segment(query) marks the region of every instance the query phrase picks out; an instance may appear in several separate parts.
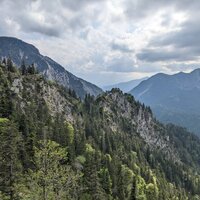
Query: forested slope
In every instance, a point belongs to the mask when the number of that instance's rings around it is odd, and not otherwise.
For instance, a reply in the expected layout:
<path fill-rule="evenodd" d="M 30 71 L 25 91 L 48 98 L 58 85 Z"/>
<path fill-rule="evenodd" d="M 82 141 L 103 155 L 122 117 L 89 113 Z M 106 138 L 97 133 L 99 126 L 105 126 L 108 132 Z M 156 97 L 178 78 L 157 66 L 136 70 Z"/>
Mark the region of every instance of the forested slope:
<path fill-rule="evenodd" d="M 172 199 L 191 200 L 200 198 L 200 140 L 192 134 L 188 133 L 185 129 L 171 125 L 164 126 L 153 118 L 150 108 L 136 102 L 130 94 L 123 94 L 120 90 L 114 89 L 95 98 L 87 94 L 83 103 L 78 99 L 74 91 L 67 90 L 55 83 L 46 80 L 34 70 L 34 66 L 22 66 L 18 71 L 9 59 L 0 65 L 0 189 L 0 199 L 20 199 L 27 200 L 42 199 L 46 200 L 63 199 L 100 200 L 104 199 L 133 200 L 163 200 Z"/>

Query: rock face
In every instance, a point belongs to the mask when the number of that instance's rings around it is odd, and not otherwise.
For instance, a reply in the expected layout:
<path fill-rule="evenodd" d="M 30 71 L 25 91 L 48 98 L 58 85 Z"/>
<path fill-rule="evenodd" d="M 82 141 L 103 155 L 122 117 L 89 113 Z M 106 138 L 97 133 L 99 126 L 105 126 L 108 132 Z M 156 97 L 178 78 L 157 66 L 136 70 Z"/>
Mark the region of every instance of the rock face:
<path fill-rule="evenodd" d="M 145 107 L 145 106 L 135 101 L 133 97 L 127 94 L 123 94 L 120 90 L 114 88 L 111 92 L 107 92 L 103 97 L 99 97 L 101 100 L 98 102 L 106 114 L 107 119 L 108 117 L 109 125 L 115 133 L 120 129 L 120 122 L 115 118 L 126 120 L 130 127 L 133 127 L 133 132 L 136 131 L 145 142 L 153 149 L 159 149 L 164 152 L 167 157 L 171 158 L 177 162 L 181 161 L 180 160 L 175 149 L 169 140 L 169 137 L 164 126 L 154 119 L 151 111 L 149 107 Z"/>
<path fill-rule="evenodd" d="M 15 96 L 19 97 L 18 98 L 20 103 L 19 106 L 22 110 L 27 106 L 33 102 L 36 97 L 37 97 L 38 101 L 37 99 L 38 104 L 46 103 L 44 104 L 46 104 L 51 115 L 55 117 L 57 113 L 63 113 L 65 114 L 65 118 L 69 121 L 74 121 L 72 114 L 72 110 L 74 105 L 71 103 L 71 99 L 66 99 L 66 97 L 62 95 L 60 89 L 59 91 L 59 87 L 54 84 L 49 83 L 41 77 L 39 75 L 28 79 L 28 82 L 26 78 L 27 77 L 15 77 L 12 83 L 11 90 Z"/>
<path fill-rule="evenodd" d="M 163 122 L 168 123 L 174 123 L 182 126 L 187 128 L 191 131 L 195 132 L 195 133 L 200 135 L 200 124 L 199 126 L 200 112 L 200 69 L 196 69 L 190 73 L 180 73 L 172 75 L 162 74 L 158 74 L 142 82 L 136 87 L 129 92 L 138 100 L 142 102 L 151 107 L 157 118 Z"/>
<path fill-rule="evenodd" d="M 0 58 L 10 56 L 15 64 L 19 66 L 21 65 L 22 59 L 24 60 L 26 64 L 30 64 L 34 63 L 39 71 L 40 72 L 46 77 L 50 80 L 54 80 L 66 87 L 75 90 L 75 91 L 79 97 L 84 98 L 84 96 L 88 93 L 95 96 L 96 96 L 103 92 L 100 88 L 86 81 L 75 76 L 69 72 L 65 70 L 62 66 L 54 61 L 50 58 L 46 56 L 41 55 L 38 49 L 36 48 L 32 45 L 24 42 L 18 39 L 9 37 L 0 37 Z"/>

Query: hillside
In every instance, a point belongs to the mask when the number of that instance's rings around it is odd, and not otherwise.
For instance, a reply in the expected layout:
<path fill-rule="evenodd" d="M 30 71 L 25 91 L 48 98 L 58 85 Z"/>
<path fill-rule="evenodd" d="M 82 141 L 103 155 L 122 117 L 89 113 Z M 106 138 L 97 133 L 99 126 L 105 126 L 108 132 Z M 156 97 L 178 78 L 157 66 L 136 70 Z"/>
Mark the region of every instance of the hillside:
<path fill-rule="evenodd" d="M 200 69 L 196 69 L 190 73 L 185 73 L 181 72 L 177 74 L 171 75 L 161 74 L 157 74 L 146 80 L 141 83 L 130 92 L 138 100 L 150 106 L 158 119 L 166 123 L 174 123 L 185 127 L 199 135 L 200 126 L 198 122 L 200 118 L 200 101 L 199 103 L 200 95 Z"/>
<path fill-rule="evenodd" d="M 127 200 L 137 199 L 148 200 L 165 200 L 170 199 L 191 200 L 198 199 L 200 195 L 200 159 L 200 140 L 195 136 L 184 129 L 173 125 L 165 126 L 154 119 L 150 108 L 139 103 L 129 94 L 124 94 L 118 89 L 114 89 L 95 98 L 88 94 L 82 103 L 72 91 L 45 79 L 40 75 L 30 70 L 25 74 L 13 67 L 12 68 L 7 64 L 0 64 L 0 71 L 0 166 L 1 170 L 0 177 L 0 199 L 63 199 L 100 200 L 104 199 Z"/>
<path fill-rule="evenodd" d="M 22 65 L 22 60 L 24 60 L 27 65 L 33 64 L 34 63 L 38 70 L 46 77 L 50 80 L 52 80 L 56 81 L 60 84 L 75 91 L 79 97 L 84 98 L 85 95 L 89 93 L 90 94 L 96 96 L 102 92 L 102 90 L 98 87 L 82 79 L 75 76 L 69 72 L 65 70 L 62 66 L 50 58 L 46 56 L 41 55 L 38 49 L 32 45 L 24 42 L 16 38 L 6 37 L 0 37 L 0 58 L 7 57 L 11 57 L 14 63 L 18 66 Z"/>

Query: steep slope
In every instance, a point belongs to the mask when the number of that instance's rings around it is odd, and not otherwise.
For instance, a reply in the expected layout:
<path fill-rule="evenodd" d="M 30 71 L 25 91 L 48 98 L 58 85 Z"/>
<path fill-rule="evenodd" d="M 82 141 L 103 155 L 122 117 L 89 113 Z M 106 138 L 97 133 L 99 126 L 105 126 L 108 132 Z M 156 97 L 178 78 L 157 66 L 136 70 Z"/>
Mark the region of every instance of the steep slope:
<path fill-rule="evenodd" d="M 78 186 L 70 192 L 70 199 L 77 199 L 100 200 L 115 199 L 130 200 L 135 199 L 162 200 L 174 199 L 187 200 L 198 199 L 200 194 L 200 159 L 200 139 L 183 129 L 172 125 L 164 126 L 154 119 L 150 108 L 136 102 L 131 94 L 124 94 L 118 88 L 94 98 L 87 94 L 84 103 L 74 97 L 62 87 L 44 79 L 40 74 L 29 74 L 23 75 L 18 71 L 10 72 L 4 64 L 0 68 L 0 145 L 0 159 L 4 155 L 1 153 L 8 149 L 6 156 L 10 157 L 9 148 L 5 148 L 5 143 L 19 144 L 13 141 L 16 137 L 9 136 L 18 132 L 21 142 L 15 150 L 16 167 L 12 162 L 15 170 L 21 164 L 23 170 L 17 169 L 11 187 L 8 180 L 5 184 L 1 184 L 5 179 L 4 174 L 9 175 L 9 159 L 7 165 L 0 163 L 1 172 L 0 177 L 0 199 L 6 199 L 4 195 L 10 195 L 10 189 L 16 196 L 21 194 L 20 199 L 24 200 L 31 199 L 31 195 L 35 194 L 34 199 L 42 199 L 38 191 L 43 186 L 39 175 L 42 173 L 35 162 L 35 149 L 41 146 L 41 141 L 51 140 L 63 147 L 67 147 L 68 155 L 67 167 L 71 167 L 79 178 Z M 60 187 L 60 177 L 54 172 L 44 179 L 48 182 L 48 191 L 54 191 L 49 185 L 53 184 Z M 28 172 L 39 173 L 34 176 Z M 73 180 L 75 176 L 70 178 L 69 182 Z M 57 189 L 53 195 L 58 195 Z M 61 160 L 62 165 L 67 165 Z M 49 161 L 53 162 L 54 157 Z"/>
<path fill-rule="evenodd" d="M 113 88 L 118 88 L 124 92 L 128 92 L 141 83 L 142 81 L 147 79 L 149 77 L 144 77 L 144 78 L 132 80 L 127 82 L 122 82 L 117 84 L 106 86 L 103 87 L 104 92 L 105 91 L 108 91 L 112 89 Z"/>
<path fill-rule="evenodd" d="M 184 73 L 182 72 L 174 75 L 158 74 L 141 83 L 136 87 L 129 92 L 138 100 L 150 106 L 158 119 L 162 121 L 162 122 L 173 123 L 183 126 L 196 133 L 196 134 L 200 134 L 199 129 L 200 131 L 200 126 L 198 122 L 200 118 L 200 104 L 199 100 L 200 96 L 200 69 L 196 69 L 190 73 Z"/>
<path fill-rule="evenodd" d="M 32 45 L 24 42 L 16 38 L 6 37 L 0 37 L 0 58 L 5 57 L 9 57 L 9 55 L 17 66 L 21 66 L 22 60 L 24 60 L 26 64 L 30 64 L 34 63 L 39 71 L 43 74 L 50 80 L 54 80 L 66 87 L 75 90 L 75 91 L 79 97 L 84 98 L 85 94 L 89 93 L 92 95 L 96 96 L 102 92 L 102 90 L 93 84 L 90 83 L 86 81 L 75 76 L 69 72 L 65 70 L 62 66 L 54 61 L 50 58 L 46 56 L 44 56 L 40 54 L 39 50 Z"/>

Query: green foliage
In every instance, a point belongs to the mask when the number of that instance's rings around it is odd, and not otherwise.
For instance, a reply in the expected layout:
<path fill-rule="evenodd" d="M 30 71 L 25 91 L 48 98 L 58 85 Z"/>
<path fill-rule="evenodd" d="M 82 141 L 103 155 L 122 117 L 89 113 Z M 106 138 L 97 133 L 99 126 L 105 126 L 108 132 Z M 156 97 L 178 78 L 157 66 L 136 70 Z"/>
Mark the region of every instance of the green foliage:
<path fill-rule="evenodd" d="M 74 129 L 72 125 L 68 122 L 66 124 L 66 133 L 67 131 L 66 135 L 67 133 L 69 143 L 72 144 L 74 140 Z"/>
<path fill-rule="evenodd" d="M 0 118 L 0 123 L 2 126 L 7 123 L 9 123 L 9 120 L 6 118 Z"/>
<path fill-rule="evenodd" d="M 17 193 L 15 185 L 19 179 L 20 175 L 22 171 L 22 167 L 20 161 L 21 141 L 20 133 L 18 131 L 16 126 L 13 122 L 9 120 L 4 118 L 0 118 L 0 190 L 2 198 L 4 197 L 4 198 L 8 197 L 8 199 L 13 199 L 17 198 Z"/>
<path fill-rule="evenodd" d="M 91 144 L 86 143 L 85 145 L 86 151 L 88 154 L 92 154 L 95 153 L 95 149 L 91 146 Z"/>
<path fill-rule="evenodd" d="M 65 148 L 61 148 L 60 145 L 55 142 L 48 140 L 50 141 L 40 141 L 38 145 L 35 149 L 35 169 L 29 171 L 26 177 L 26 187 L 24 191 L 20 193 L 22 199 L 30 200 L 35 199 L 53 200 L 54 199 L 73 199 L 73 193 L 75 192 L 77 185 L 77 181 L 79 177 L 73 171 L 70 166 L 62 163 L 66 162 L 67 156 L 67 152 Z"/>
<path fill-rule="evenodd" d="M 105 192 L 107 194 L 111 197 L 112 191 L 112 181 L 110 176 L 109 171 L 107 168 L 101 168 L 99 172 L 100 181 Z"/>
<path fill-rule="evenodd" d="M 160 136 L 171 142 L 173 146 L 171 146 L 176 154 L 172 159 L 167 156 L 168 152 L 157 149 L 146 143 L 139 134 L 135 124 L 132 124 L 130 119 L 142 113 L 141 117 L 148 121 L 152 114 L 150 108 L 136 102 L 132 96 L 128 94 L 123 95 L 120 90 L 115 89 L 100 96 L 96 99 L 92 96 L 86 95 L 84 102 L 79 101 L 72 90 L 67 90 L 55 83 L 50 83 L 35 71 L 34 66 L 27 66 L 23 62 L 19 72 L 11 62 L 8 64 L 6 59 L 0 66 L 0 170 L 0 200 L 15 199 L 33 200 L 37 199 L 46 200 L 56 199 L 107 200 L 167 200 L 172 199 L 187 200 L 200 199 L 200 169 L 199 165 L 200 149 L 200 139 L 181 128 L 173 125 L 164 126 L 155 121 L 153 129 L 160 132 Z M 129 118 L 126 117 L 126 110 L 131 110 Z M 117 99 L 119 95 L 122 99 Z M 120 109 L 119 104 L 124 110 Z"/>
<path fill-rule="evenodd" d="M 131 191 L 133 179 L 134 174 L 133 171 L 126 166 L 124 165 L 123 164 L 120 168 L 118 182 L 118 187 L 120 198 L 121 199 L 129 199 L 130 195 L 131 195 Z"/>

